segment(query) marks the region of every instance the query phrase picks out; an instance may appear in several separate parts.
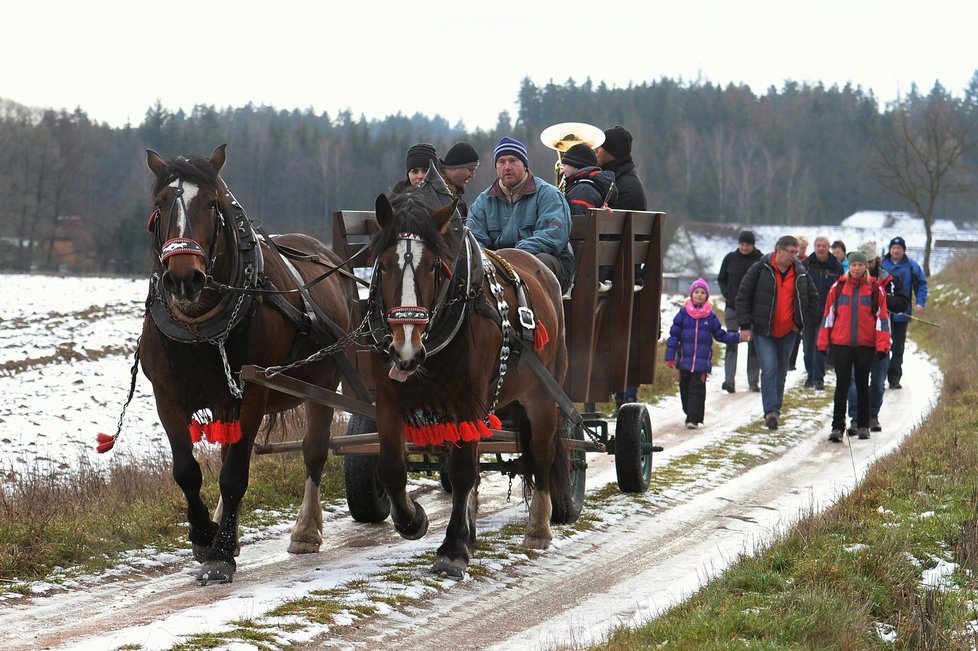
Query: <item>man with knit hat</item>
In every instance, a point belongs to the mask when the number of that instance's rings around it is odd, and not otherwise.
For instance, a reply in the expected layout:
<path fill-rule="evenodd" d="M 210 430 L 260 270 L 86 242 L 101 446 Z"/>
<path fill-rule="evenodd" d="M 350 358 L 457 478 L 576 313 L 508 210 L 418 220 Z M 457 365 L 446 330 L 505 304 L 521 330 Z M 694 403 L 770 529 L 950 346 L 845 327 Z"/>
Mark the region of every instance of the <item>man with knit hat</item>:
<path fill-rule="evenodd" d="M 647 210 L 647 202 L 644 187 L 638 175 L 631 155 L 633 135 L 623 126 L 616 125 L 604 131 L 605 141 L 595 149 L 599 166 L 603 169 L 614 172 L 616 195 L 608 204 L 612 210 L 630 210 L 643 211 Z M 615 398 L 617 405 L 637 401 L 637 387 L 629 387 L 623 392 L 617 392 Z M 635 279 L 641 278 L 641 265 L 636 265 Z"/>
<path fill-rule="evenodd" d="M 464 219 L 468 214 L 468 206 L 461 198 L 467 184 L 474 176 L 480 162 L 478 154 L 471 144 L 464 142 L 458 142 L 451 147 L 445 157 L 439 162 L 438 169 L 453 195 L 459 199 L 458 210 Z"/>
<path fill-rule="evenodd" d="M 912 299 L 911 305 L 914 312 L 922 312 L 926 303 L 928 290 L 926 277 L 917 262 L 906 256 L 906 243 L 903 237 L 897 236 L 890 241 L 887 253 L 882 261 L 883 268 L 893 275 L 899 278 L 906 292 Z M 906 309 L 892 316 L 892 332 L 893 342 L 887 375 L 890 388 L 901 389 L 902 365 L 908 326 L 911 319 L 911 308 L 909 304 Z"/>
<path fill-rule="evenodd" d="M 511 137 L 502 137 L 494 149 L 494 158 L 497 180 L 476 198 L 469 211 L 468 227 L 481 245 L 492 250 L 511 247 L 523 250 L 533 254 L 555 274 L 563 292 L 569 288 L 574 269 L 574 256 L 569 244 L 570 226 L 570 208 L 560 190 L 530 172 L 527 149 L 523 143 Z"/>
<path fill-rule="evenodd" d="M 756 237 L 752 230 L 744 230 L 739 233 L 737 249 L 730 252 L 724 257 L 717 275 L 717 280 L 725 301 L 724 322 L 728 331 L 736 332 L 740 329 L 737 317 L 736 300 L 740 285 L 748 269 L 762 257 L 762 253 L 756 247 Z M 721 386 L 724 391 L 734 394 L 736 385 L 735 380 L 737 367 L 738 351 L 737 345 L 727 345 L 724 361 L 725 379 Z M 750 340 L 748 344 L 747 359 L 747 371 L 749 390 L 755 392 L 760 392 L 759 376 L 760 367 L 754 342 Z"/>
<path fill-rule="evenodd" d="M 910 298 L 904 290 L 900 279 L 883 269 L 876 240 L 866 240 L 859 245 L 857 250 L 865 254 L 867 259 L 867 273 L 883 291 L 890 320 L 890 330 L 892 335 L 893 315 L 904 311 L 910 306 Z M 885 389 L 885 383 L 889 362 L 889 357 L 875 357 L 871 367 L 869 391 L 870 395 L 870 415 L 869 428 L 871 432 L 877 432 L 882 430 L 879 418 Z M 848 396 L 848 411 L 851 424 L 849 435 L 857 434 L 857 396 L 854 382 Z"/>

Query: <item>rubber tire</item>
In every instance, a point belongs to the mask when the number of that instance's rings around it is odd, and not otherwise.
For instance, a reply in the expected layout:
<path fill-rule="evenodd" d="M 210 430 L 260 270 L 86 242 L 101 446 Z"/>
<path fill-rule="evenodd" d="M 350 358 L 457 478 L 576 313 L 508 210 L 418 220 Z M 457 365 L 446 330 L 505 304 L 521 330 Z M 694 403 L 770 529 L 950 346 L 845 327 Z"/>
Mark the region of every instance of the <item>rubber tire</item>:
<path fill-rule="evenodd" d="M 614 444 L 616 474 L 620 491 L 628 493 L 644 493 L 648 488 L 651 479 L 652 459 L 652 431 L 649 413 L 645 406 L 639 403 L 628 403 L 621 406 L 617 419 Z"/>
<path fill-rule="evenodd" d="M 386 520 L 390 514 L 390 501 L 377 475 L 377 457 L 373 455 L 344 455 L 343 462 L 347 504 L 351 515 L 355 521 L 365 523 L 377 523 Z M 370 419 L 358 414 L 351 414 L 347 430 L 348 435 L 359 434 L 376 431 L 376 424 Z"/>
<path fill-rule="evenodd" d="M 551 518 L 551 522 L 555 524 L 571 524 L 577 521 L 582 513 L 586 489 L 586 454 L 584 450 L 568 450 L 571 465 L 569 481 L 569 486 L 570 499 L 569 503 L 560 504 L 554 503 Z M 565 437 L 570 440 L 584 441 L 583 425 L 575 427 L 567 419 L 562 419 Z M 580 468 L 576 465 L 580 463 Z"/>

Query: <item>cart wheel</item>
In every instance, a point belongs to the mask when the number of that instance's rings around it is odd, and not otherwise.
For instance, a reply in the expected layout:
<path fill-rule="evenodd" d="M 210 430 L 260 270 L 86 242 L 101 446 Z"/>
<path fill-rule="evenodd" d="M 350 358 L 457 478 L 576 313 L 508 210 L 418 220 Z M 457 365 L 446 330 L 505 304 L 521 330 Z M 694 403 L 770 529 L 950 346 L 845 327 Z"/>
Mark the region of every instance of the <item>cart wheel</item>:
<path fill-rule="evenodd" d="M 557 524 L 570 524 L 577 521 L 581 514 L 585 497 L 586 481 L 586 454 L 584 450 L 569 450 L 570 463 L 569 490 L 568 499 L 555 499 L 553 503 L 551 522 Z M 566 419 L 562 419 L 563 428 L 568 440 L 584 441 L 583 425 L 575 426 Z M 551 496 L 561 495 L 558 491 L 552 489 Z"/>
<path fill-rule="evenodd" d="M 377 458 L 373 455 L 345 455 L 343 460 L 344 466 L 344 478 L 348 508 L 354 520 L 366 523 L 383 522 L 390 514 L 390 502 L 377 474 Z M 374 421 L 359 414 L 352 414 L 349 419 L 347 435 L 360 434 L 377 430 Z"/>
<path fill-rule="evenodd" d="M 648 411 L 643 404 L 629 403 L 621 406 L 617 420 L 614 442 L 615 464 L 619 488 L 622 492 L 641 493 L 646 491 L 650 482 L 652 465 L 652 430 Z"/>
<path fill-rule="evenodd" d="M 443 470 L 439 470 L 439 476 L 441 485 L 445 492 L 452 493 L 452 483 L 447 471 Z"/>

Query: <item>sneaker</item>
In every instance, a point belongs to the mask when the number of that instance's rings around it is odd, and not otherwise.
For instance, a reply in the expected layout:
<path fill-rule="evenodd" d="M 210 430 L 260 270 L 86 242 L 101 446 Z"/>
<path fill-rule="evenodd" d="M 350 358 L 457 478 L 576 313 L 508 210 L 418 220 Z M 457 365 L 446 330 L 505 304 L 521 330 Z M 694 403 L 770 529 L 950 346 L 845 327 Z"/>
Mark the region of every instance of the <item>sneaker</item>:
<path fill-rule="evenodd" d="M 841 443 L 843 439 L 843 431 L 840 427 L 839 429 L 833 428 L 828 438 L 829 441 L 835 443 Z"/>
<path fill-rule="evenodd" d="M 858 438 L 864 440 L 870 438 L 870 431 L 868 427 L 860 427 L 856 429 L 858 433 Z"/>
<path fill-rule="evenodd" d="M 774 430 L 778 429 L 779 423 L 777 414 L 774 412 L 770 412 L 765 415 L 764 422 L 764 426 L 769 429 Z"/>
<path fill-rule="evenodd" d="M 732 383 L 723 382 L 721 386 L 722 390 L 726 391 L 728 393 L 735 393 L 735 389 Z"/>
<path fill-rule="evenodd" d="M 748 389 L 752 392 L 760 392 L 761 390 L 759 385 L 751 385 Z"/>
<path fill-rule="evenodd" d="M 692 422 L 687 421 L 685 424 L 686 429 L 697 429 L 697 424 Z"/>
<path fill-rule="evenodd" d="M 601 294 L 606 293 L 610 291 L 613 283 L 609 280 L 600 281 L 598 288 L 598 293 Z"/>
<path fill-rule="evenodd" d="M 881 426 L 878 418 L 871 418 L 869 428 L 871 432 L 879 432 L 883 430 Z"/>
<path fill-rule="evenodd" d="M 823 391 L 825 390 L 825 386 L 823 381 L 816 381 L 813 386 L 814 390 L 819 391 Z"/>

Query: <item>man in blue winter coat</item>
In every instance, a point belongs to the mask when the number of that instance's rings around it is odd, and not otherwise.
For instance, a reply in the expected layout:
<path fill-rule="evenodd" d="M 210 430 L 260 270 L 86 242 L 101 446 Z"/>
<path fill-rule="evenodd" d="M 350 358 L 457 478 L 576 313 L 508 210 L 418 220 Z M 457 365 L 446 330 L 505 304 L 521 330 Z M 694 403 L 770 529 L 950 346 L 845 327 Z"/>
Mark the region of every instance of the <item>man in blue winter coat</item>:
<path fill-rule="evenodd" d="M 918 263 L 906 256 L 906 241 L 898 235 L 889 242 L 889 251 L 882 261 L 882 267 L 889 273 L 898 278 L 904 290 L 912 299 L 904 312 L 891 314 L 892 341 L 891 354 L 887 376 L 889 389 L 901 389 L 902 367 L 907 331 L 912 312 L 923 312 L 927 297 L 927 279 Z"/>
<path fill-rule="evenodd" d="M 497 180 L 476 198 L 469 210 L 468 227 L 481 245 L 489 249 L 516 248 L 533 254 L 554 273 L 564 291 L 568 289 L 574 270 L 574 255 L 569 245 L 570 225 L 570 208 L 562 192 L 554 186 L 533 175 L 529 170 L 527 149 L 523 143 L 510 137 L 503 137 L 495 147 L 494 156 Z"/>

